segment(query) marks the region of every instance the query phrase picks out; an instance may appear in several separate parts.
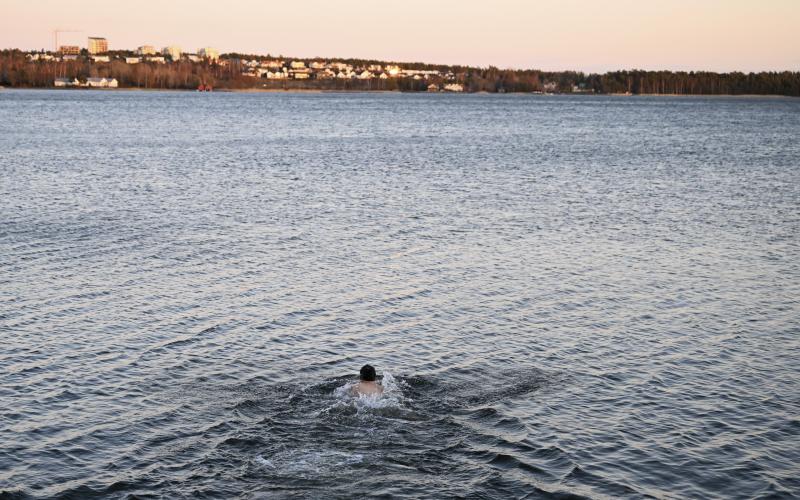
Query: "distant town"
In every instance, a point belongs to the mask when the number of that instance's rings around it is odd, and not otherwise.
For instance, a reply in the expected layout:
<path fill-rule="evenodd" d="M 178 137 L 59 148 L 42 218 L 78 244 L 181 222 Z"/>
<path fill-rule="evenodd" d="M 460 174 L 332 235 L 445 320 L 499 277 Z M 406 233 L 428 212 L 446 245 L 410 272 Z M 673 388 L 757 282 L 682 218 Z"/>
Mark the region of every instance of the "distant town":
<path fill-rule="evenodd" d="M 627 70 L 595 75 L 572 71 L 553 72 L 429 64 L 417 62 L 406 63 L 359 59 L 294 58 L 279 56 L 230 53 L 222 54 L 213 47 L 204 47 L 190 53 L 175 45 L 159 48 L 145 43 L 134 50 L 114 50 L 105 37 L 95 36 L 87 38 L 85 47 L 59 44 L 56 30 L 53 50 L 23 51 L 12 49 L 0 50 L 0 85 L 11 87 L 176 89 L 206 91 L 223 90 L 411 91 L 416 92 L 490 92 L 494 93 L 517 92 L 548 94 L 562 93 L 579 94 L 662 94 L 679 95 L 750 94 L 800 96 L 800 72 L 730 73 Z"/>

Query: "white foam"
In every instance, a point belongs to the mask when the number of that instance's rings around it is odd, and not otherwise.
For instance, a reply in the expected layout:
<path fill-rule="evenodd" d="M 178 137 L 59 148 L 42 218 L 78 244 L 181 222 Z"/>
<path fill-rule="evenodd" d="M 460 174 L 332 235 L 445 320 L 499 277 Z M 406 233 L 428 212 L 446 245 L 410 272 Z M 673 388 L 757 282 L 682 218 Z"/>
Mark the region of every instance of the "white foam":
<path fill-rule="evenodd" d="M 275 468 L 275 465 L 269 460 L 265 458 L 261 455 L 257 455 L 255 458 L 256 463 L 257 463 L 262 466 L 273 468 Z"/>
<path fill-rule="evenodd" d="M 334 390 L 334 394 L 338 399 L 342 399 L 352 397 L 354 393 L 354 388 L 358 385 L 358 381 L 350 381 L 344 385 L 335 389 Z"/>
<path fill-rule="evenodd" d="M 390 372 L 384 372 L 381 383 L 383 390 L 382 394 L 359 395 L 354 389 L 358 382 L 354 380 L 347 382 L 341 386 L 334 389 L 331 394 L 332 398 L 331 404 L 322 409 L 317 411 L 316 416 L 331 415 L 348 415 L 363 419 L 365 424 L 375 416 L 406 419 L 414 419 L 414 412 L 407 407 L 411 400 L 404 395 L 403 388 L 406 384 L 401 380 L 397 380 Z M 366 432 L 371 432 L 371 428 L 365 428 Z"/>
<path fill-rule="evenodd" d="M 345 467 L 362 463 L 364 459 L 362 454 L 352 454 L 330 450 L 316 450 L 301 449 L 297 450 L 288 450 L 276 453 L 268 459 L 258 454 L 254 460 L 258 465 L 276 470 L 280 474 L 308 476 L 324 475 Z"/>

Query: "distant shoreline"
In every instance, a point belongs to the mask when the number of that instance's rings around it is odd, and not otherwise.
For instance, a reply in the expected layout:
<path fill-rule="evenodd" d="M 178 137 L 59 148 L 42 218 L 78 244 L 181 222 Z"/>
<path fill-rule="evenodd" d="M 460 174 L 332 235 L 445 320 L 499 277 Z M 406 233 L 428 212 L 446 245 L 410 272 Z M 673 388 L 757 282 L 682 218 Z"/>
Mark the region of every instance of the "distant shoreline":
<path fill-rule="evenodd" d="M 481 67 L 341 58 L 292 58 L 281 56 L 231 53 L 220 54 L 209 48 L 206 54 L 185 54 L 145 55 L 128 50 L 109 51 L 105 48 L 97 54 L 89 54 L 87 49 L 79 50 L 80 54 L 42 51 L 0 50 L 0 86 L 59 88 L 75 86 L 172 89 L 196 90 L 209 86 L 216 90 L 251 92 L 429 92 L 525 94 L 529 93 L 560 94 L 641 95 L 800 96 L 800 71 L 779 70 L 758 72 L 658 71 L 632 69 L 591 73 L 576 71 L 544 71 L 536 69 L 500 69 L 496 67 Z"/>
<path fill-rule="evenodd" d="M 337 89 L 289 88 L 285 89 L 267 88 L 252 88 L 234 89 L 220 88 L 208 92 L 189 89 L 146 88 L 134 87 L 110 88 L 68 88 L 46 87 L 8 87 L 0 86 L 0 91 L 7 90 L 19 90 L 73 92 L 91 91 L 110 92 L 159 92 L 211 94 L 215 93 L 266 94 L 276 94 L 280 93 L 293 94 L 376 94 L 451 95 L 532 96 L 545 98 L 550 97 L 650 97 L 701 98 L 767 98 L 798 99 L 798 96 L 775 94 L 675 94 L 671 93 L 663 94 L 646 93 L 638 94 L 608 93 L 556 93 L 546 94 L 531 92 L 507 92 L 501 93 L 481 91 L 477 92 L 441 92 L 387 90 Z"/>

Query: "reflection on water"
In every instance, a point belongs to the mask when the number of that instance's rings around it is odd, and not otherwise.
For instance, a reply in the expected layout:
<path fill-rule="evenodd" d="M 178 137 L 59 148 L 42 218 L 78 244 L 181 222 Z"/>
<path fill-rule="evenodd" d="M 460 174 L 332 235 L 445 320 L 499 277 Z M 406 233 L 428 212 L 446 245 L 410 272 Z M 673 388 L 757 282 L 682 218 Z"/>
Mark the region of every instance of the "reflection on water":
<path fill-rule="evenodd" d="M 791 99 L 404 95 L 264 95 L 179 93 L 0 91 L 0 453 L 0 497 L 422 497 L 517 498 L 555 497 L 774 498 L 798 496 L 799 391 L 800 201 L 800 101 Z M 387 390 L 382 398 L 355 398 L 348 391 L 363 363 L 375 364 Z"/>

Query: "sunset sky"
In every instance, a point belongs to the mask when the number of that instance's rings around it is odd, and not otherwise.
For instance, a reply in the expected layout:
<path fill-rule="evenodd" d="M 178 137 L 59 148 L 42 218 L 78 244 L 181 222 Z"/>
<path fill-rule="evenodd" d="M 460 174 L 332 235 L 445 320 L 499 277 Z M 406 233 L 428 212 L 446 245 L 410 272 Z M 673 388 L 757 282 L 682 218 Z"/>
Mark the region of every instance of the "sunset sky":
<path fill-rule="evenodd" d="M 624 68 L 727 71 L 800 70 L 800 0 L 562 0 L 541 3 L 530 0 L 406 0 L 398 2 L 366 2 L 362 0 L 306 0 L 289 2 L 261 0 L 173 0 L 126 2 L 103 0 L 0 0 L 0 48 L 53 49 L 53 28 L 83 30 L 60 35 L 60 44 L 86 45 L 86 36 L 106 36 L 111 49 L 134 49 L 140 45 L 180 45 L 186 52 L 209 45 L 222 51 L 310 57 L 356 57 L 389 60 L 556 70 L 604 71 Z"/>

